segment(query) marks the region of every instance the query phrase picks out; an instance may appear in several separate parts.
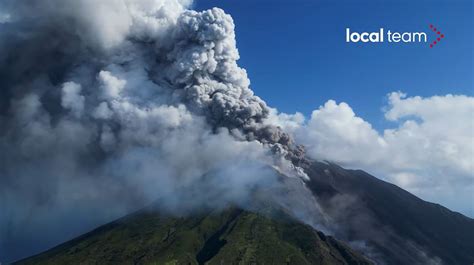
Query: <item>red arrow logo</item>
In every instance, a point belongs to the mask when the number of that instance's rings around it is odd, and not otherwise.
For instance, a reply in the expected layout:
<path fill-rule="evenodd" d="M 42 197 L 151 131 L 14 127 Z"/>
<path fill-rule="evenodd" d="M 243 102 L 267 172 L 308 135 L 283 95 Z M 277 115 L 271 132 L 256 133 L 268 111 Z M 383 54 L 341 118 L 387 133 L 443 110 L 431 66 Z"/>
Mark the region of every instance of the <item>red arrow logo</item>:
<path fill-rule="evenodd" d="M 437 34 L 436 39 L 430 44 L 430 48 L 432 48 L 437 44 L 443 39 L 445 35 L 442 33 L 441 32 L 441 31 L 431 24 L 429 26 L 433 31 L 434 32 Z"/>

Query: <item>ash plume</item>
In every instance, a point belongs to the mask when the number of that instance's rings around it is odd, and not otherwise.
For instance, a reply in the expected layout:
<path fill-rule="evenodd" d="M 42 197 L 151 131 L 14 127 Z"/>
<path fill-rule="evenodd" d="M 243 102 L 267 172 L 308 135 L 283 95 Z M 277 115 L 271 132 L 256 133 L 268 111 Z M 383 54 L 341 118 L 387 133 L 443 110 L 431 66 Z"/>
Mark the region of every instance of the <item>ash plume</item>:
<path fill-rule="evenodd" d="M 305 177 L 303 170 L 298 167 L 304 156 L 304 150 L 294 144 L 288 134 L 267 122 L 271 115 L 271 109 L 252 92 L 246 72 L 237 65 L 238 55 L 232 18 L 217 8 L 200 12 L 187 10 L 191 2 L 176 0 L 108 0 L 104 1 L 82 0 L 37 0 L 19 1 L 7 0 L 0 3 L 0 8 L 8 19 L 0 21 L 0 149 L 4 151 L 0 155 L 0 249 L 17 257 L 38 249 L 32 242 L 33 237 L 46 238 L 43 246 L 49 246 L 102 222 L 117 217 L 160 197 L 169 209 L 187 210 L 206 205 L 218 198 L 220 202 L 245 203 L 251 191 L 259 187 L 277 185 L 277 176 L 271 167 L 288 176 Z M 319 208 L 315 205 L 309 212 L 318 212 Z M 60 230 L 63 223 L 68 223 L 67 229 Z"/>
<path fill-rule="evenodd" d="M 245 70 L 239 67 L 233 20 L 223 10 L 216 8 L 200 12 L 190 10 L 191 0 L 2 0 L 0 4 L 0 151 L 0 262 L 8 261 L 38 252 L 132 211 L 159 199 L 161 208 L 177 214 L 188 213 L 204 207 L 219 207 L 231 203 L 250 207 L 254 199 L 268 200 L 276 203 L 302 221 L 326 233 L 350 240 L 343 226 L 365 231 L 367 224 L 374 222 L 356 199 L 330 201 L 327 208 L 319 207 L 325 203 L 305 187 L 310 160 L 306 160 L 304 148 L 295 144 L 288 132 L 305 136 L 304 116 L 279 113 L 254 94 Z M 349 242 L 366 253 L 373 251 L 363 241 Z M 423 248 L 418 248 L 420 257 L 428 258 Z M 359 210 L 357 219 L 351 209 Z M 379 258 L 375 251 L 370 257 Z M 354 225 L 345 220 L 356 220 Z"/>

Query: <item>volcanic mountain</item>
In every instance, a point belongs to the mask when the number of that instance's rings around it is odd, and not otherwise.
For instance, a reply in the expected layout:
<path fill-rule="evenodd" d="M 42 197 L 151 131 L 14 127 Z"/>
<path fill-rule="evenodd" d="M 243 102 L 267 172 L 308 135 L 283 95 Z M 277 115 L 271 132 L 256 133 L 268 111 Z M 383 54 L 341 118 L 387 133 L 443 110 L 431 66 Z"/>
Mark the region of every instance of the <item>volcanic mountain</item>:
<path fill-rule="evenodd" d="M 238 208 L 230 207 L 226 209 L 196 214 L 190 217 L 165 218 L 150 210 L 143 210 L 98 228 L 91 232 L 37 256 L 14 264 L 373 264 L 361 255 L 353 251 L 345 244 L 314 230 L 310 227 L 297 222 L 282 212 L 274 212 L 272 218 Z"/>
<path fill-rule="evenodd" d="M 193 10 L 192 0 L 128 0 L 124 1 L 56 0 L 2 1 L 0 12 L 12 20 L 0 24 L 0 209 L 0 259 L 9 261 L 35 252 L 48 246 L 42 240 L 56 243 L 70 237 L 70 232 L 86 223 L 97 225 L 111 221 L 110 214 L 122 216 L 155 200 L 153 205 L 17 264 L 387 264 L 427 264 L 466 265 L 474 263 L 474 221 L 438 205 L 426 202 L 397 187 L 361 171 L 344 169 L 332 163 L 314 161 L 309 158 L 339 160 L 306 152 L 293 128 L 309 128 L 303 117 L 277 111 L 254 93 L 246 70 L 240 67 L 234 20 L 220 8 L 199 11 Z"/>
<path fill-rule="evenodd" d="M 392 184 L 383 181 L 361 170 L 346 170 L 334 164 L 314 162 L 306 169 L 311 179 L 307 184 L 335 225 L 343 230 L 347 241 L 363 240 L 373 251 L 374 258 L 381 264 L 471 264 L 474 260 L 474 220 L 437 204 L 427 202 Z"/>
<path fill-rule="evenodd" d="M 310 178 L 304 184 L 312 193 L 324 213 L 326 224 L 333 236 L 329 236 L 295 219 L 286 211 L 260 199 L 259 206 L 248 209 L 232 206 L 216 209 L 211 209 L 184 216 L 171 217 L 161 213 L 152 206 L 100 227 L 84 235 L 36 256 L 22 260 L 15 264 L 298 264 L 471 264 L 474 259 L 474 220 L 435 204 L 424 201 L 394 185 L 380 180 L 360 170 L 347 170 L 335 164 L 313 161 L 305 166 Z"/>

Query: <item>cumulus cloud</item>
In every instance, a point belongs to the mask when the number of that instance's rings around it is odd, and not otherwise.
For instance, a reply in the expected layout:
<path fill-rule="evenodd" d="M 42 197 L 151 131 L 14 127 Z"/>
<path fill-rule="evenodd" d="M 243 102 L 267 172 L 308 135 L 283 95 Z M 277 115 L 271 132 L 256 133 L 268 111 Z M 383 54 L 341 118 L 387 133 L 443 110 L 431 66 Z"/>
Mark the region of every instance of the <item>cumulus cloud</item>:
<path fill-rule="evenodd" d="M 471 195 L 474 190 L 474 118 L 474 98 L 461 95 L 434 96 L 425 98 L 417 96 L 409 97 L 400 91 L 388 94 L 388 104 L 385 109 L 385 118 L 396 125 L 392 128 L 379 132 L 368 122 L 357 116 L 347 103 L 330 100 L 313 112 L 308 122 L 302 122 L 300 117 L 283 116 L 285 122 L 291 117 L 292 123 L 286 126 L 295 136 L 297 140 L 306 146 L 308 154 L 315 158 L 333 161 L 350 168 L 360 168 L 386 179 L 427 199 L 450 204 L 451 207 L 461 209 L 468 212 L 473 210 L 469 203 L 473 201 Z M 467 203 L 459 208 L 459 203 L 455 204 L 446 198 L 458 196 Z M 454 190 L 461 192 L 455 196 Z M 299 126 L 294 124 L 299 121 Z"/>

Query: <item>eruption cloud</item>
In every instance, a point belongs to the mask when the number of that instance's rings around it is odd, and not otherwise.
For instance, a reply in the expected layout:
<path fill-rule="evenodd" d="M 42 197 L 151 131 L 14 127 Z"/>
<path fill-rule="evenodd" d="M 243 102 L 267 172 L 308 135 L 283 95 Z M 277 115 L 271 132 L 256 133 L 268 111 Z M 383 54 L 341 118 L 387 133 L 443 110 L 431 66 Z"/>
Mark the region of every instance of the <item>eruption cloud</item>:
<path fill-rule="evenodd" d="M 168 0 L 111 0 L 103 1 L 83 0 L 77 1 L 49 0 L 7 1 L 0 5 L 9 19 L 0 23 L 0 147 L 2 151 L 0 158 L 0 256 L 17 257 L 40 250 L 32 238 L 43 238 L 42 248 L 55 244 L 98 224 L 134 210 L 158 198 L 168 210 L 180 212 L 227 202 L 245 204 L 256 188 L 279 189 L 278 172 L 295 177 L 291 189 L 297 193 L 295 186 L 302 187 L 305 175 L 299 164 L 303 162 L 304 150 L 293 143 L 288 135 L 269 123 L 271 111 L 261 99 L 253 94 L 245 70 L 237 65 L 238 55 L 232 18 L 217 8 L 200 12 L 189 10 L 190 1 Z M 309 212 L 316 214 L 320 211 L 315 202 Z M 283 206 L 291 204 L 279 198 Z"/>
<path fill-rule="evenodd" d="M 0 4 L 0 151 L 0 261 L 7 262 L 44 250 L 104 223 L 140 208 L 158 199 L 161 208 L 174 214 L 184 214 L 207 207 L 220 207 L 231 203 L 251 208 L 256 200 L 271 200 L 304 222 L 325 233 L 347 241 L 351 240 L 344 226 L 366 234 L 367 225 L 375 222 L 358 198 L 336 197 L 325 203 L 305 187 L 312 161 L 305 158 L 305 148 L 294 143 L 293 138 L 307 146 L 309 154 L 318 159 L 329 159 L 345 165 L 368 160 L 368 154 L 375 154 L 369 165 L 386 165 L 378 157 L 391 159 L 390 152 L 372 152 L 373 142 L 385 147 L 400 146 L 403 138 L 380 136 L 370 125 L 355 115 L 347 104 L 330 101 L 314 113 L 308 122 L 302 114 L 285 114 L 271 108 L 251 90 L 246 71 L 238 66 L 239 55 L 236 45 L 233 19 L 219 8 L 198 12 L 190 10 L 191 0 L 3 0 Z M 413 112 L 412 108 L 399 103 L 428 102 L 420 99 L 406 101 L 398 94 L 392 94 L 394 110 L 387 114 L 394 119 Z M 384 259 L 362 239 L 349 244 L 375 260 Z M 373 237 L 385 242 L 382 232 L 377 232 Z M 387 136 L 408 135 L 389 130 Z M 468 102 L 470 111 L 473 105 L 471 97 Z M 427 256 L 420 247 L 420 256 Z"/>

